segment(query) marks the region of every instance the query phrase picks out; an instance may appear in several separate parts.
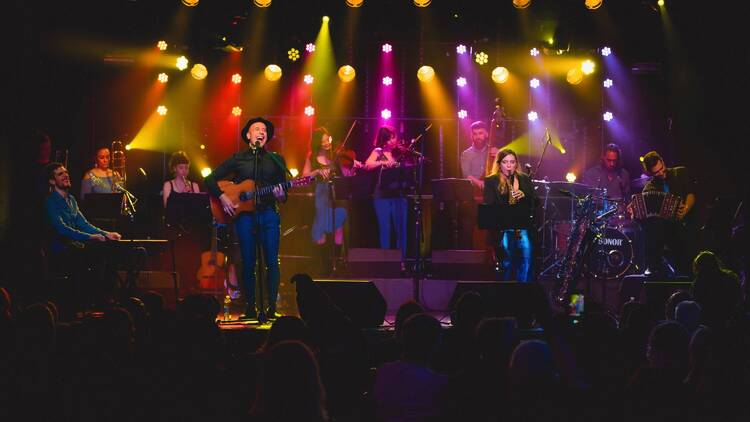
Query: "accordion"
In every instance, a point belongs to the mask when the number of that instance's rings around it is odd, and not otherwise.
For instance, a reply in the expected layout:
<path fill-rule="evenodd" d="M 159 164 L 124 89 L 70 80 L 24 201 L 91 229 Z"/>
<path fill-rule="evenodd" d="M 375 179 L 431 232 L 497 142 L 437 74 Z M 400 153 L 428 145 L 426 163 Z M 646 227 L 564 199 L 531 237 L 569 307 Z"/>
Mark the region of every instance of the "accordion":
<path fill-rule="evenodd" d="M 643 219 L 651 217 L 655 217 L 665 219 L 676 219 L 678 210 L 682 202 L 681 197 L 666 192 L 656 191 L 648 191 L 632 195 L 631 205 L 633 210 L 633 217 L 636 219 Z"/>

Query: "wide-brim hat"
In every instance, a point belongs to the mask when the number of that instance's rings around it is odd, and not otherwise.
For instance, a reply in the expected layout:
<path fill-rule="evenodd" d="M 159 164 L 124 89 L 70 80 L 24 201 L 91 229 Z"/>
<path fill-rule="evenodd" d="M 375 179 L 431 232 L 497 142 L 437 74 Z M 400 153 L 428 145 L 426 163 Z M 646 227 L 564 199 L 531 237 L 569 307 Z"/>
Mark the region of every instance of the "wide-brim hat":
<path fill-rule="evenodd" d="M 251 125 L 258 122 L 264 123 L 266 127 L 267 135 L 267 142 L 272 140 L 274 135 L 274 126 L 272 122 L 261 117 L 256 117 L 249 120 L 242 129 L 240 134 L 242 139 L 245 143 L 249 143 L 250 141 L 246 136 L 247 133 Z"/>

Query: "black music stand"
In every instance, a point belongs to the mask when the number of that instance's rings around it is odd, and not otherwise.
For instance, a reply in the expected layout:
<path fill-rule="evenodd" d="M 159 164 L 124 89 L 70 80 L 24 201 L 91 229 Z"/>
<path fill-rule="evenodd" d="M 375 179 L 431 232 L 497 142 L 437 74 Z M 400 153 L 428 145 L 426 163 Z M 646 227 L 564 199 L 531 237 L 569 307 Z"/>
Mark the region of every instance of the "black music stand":
<path fill-rule="evenodd" d="M 451 228 L 453 228 L 453 245 L 459 245 L 459 203 L 474 200 L 472 183 L 469 179 L 449 178 L 432 179 L 431 184 L 434 202 L 451 202 L 455 203 L 454 212 L 451 219 Z"/>
<path fill-rule="evenodd" d="M 118 223 L 121 215 L 121 211 L 123 195 L 122 193 L 87 193 L 82 200 L 82 208 L 87 219 L 96 225 L 108 230 L 116 231 L 118 228 Z"/>
<path fill-rule="evenodd" d="M 184 193 L 172 192 L 169 197 L 166 205 L 165 214 L 165 226 L 167 237 L 170 242 L 172 263 L 172 275 L 175 293 L 175 301 L 179 301 L 176 260 L 175 244 L 178 239 L 194 231 L 198 228 L 205 228 L 210 227 L 212 220 L 212 215 L 210 205 L 209 193 Z"/>

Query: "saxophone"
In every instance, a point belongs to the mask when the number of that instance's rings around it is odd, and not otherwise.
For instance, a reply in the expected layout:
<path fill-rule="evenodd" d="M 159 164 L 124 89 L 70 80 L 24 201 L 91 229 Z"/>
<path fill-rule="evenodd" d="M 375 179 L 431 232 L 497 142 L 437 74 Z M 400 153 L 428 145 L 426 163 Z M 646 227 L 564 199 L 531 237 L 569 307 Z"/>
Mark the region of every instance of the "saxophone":
<path fill-rule="evenodd" d="M 576 218 L 568 242 L 568 246 L 560 267 L 556 276 L 558 283 L 557 292 L 554 299 L 561 305 L 567 304 L 573 289 L 582 272 L 584 259 L 582 245 L 588 230 L 595 218 L 595 205 L 593 199 L 589 196 L 577 200 L 576 209 Z"/>

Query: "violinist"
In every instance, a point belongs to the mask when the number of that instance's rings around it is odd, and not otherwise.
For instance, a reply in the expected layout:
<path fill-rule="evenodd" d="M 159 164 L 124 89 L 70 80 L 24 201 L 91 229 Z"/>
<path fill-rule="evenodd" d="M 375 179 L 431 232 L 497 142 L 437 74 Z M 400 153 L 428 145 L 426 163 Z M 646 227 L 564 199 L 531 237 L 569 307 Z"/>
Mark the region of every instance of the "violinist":
<path fill-rule="evenodd" d="M 396 245 L 402 254 L 402 270 L 405 270 L 406 243 L 407 211 L 407 200 L 400 192 L 383 187 L 380 183 L 382 178 L 378 177 L 378 182 L 375 188 L 373 201 L 379 227 L 379 236 L 381 248 L 388 250 L 391 246 L 391 227 L 394 226 L 396 235 Z M 379 170 L 401 166 L 398 154 L 401 149 L 394 127 L 382 126 L 378 131 L 374 144 L 374 148 L 367 159 L 364 166 L 366 170 Z M 407 160 L 404 165 L 409 165 Z"/>
<path fill-rule="evenodd" d="M 302 174 L 304 176 L 315 176 L 315 215 L 311 233 L 313 242 L 321 246 L 326 244 L 326 235 L 333 233 L 336 252 L 335 256 L 339 256 L 341 247 L 343 243 L 343 230 L 344 222 L 347 216 L 346 209 L 342 207 L 332 207 L 331 192 L 328 181 L 337 173 L 346 176 L 353 175 L 357 168 L 362 167 L 362 163 L 357 160 L 347 152 L 339 151 L 334 158 L 333 138 L 325 127 L 321 127 L 314 130 L 310 150 L 307 155 Z M 319 256 L 322 261 L 328 261 L 325 257 L 325 251 L 321 250 Z"/>

